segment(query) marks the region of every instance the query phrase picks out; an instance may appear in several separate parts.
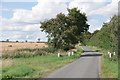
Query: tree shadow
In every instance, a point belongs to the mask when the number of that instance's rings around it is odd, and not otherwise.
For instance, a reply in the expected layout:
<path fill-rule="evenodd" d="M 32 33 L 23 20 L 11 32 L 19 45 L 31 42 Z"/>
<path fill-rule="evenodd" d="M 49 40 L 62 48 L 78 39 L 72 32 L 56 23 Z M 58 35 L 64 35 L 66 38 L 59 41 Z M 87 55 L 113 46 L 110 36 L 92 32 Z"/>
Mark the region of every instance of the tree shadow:
<path fill-rule="evenodd" d="M 96 53 L 92 54 L 94 53 L 90 54 L 92 53 L 86 53 L 88 54 L 82 54 L 81 57 L 88 57 L 92 56 L 90 57 L 95 56 L 102 56 L 102 54 L 98 53 L 100 54 Z"/>
<path fill-rule="evenodd" d="M 99 52 L 99 50 L 91 51 L 93 50 L 85 50 L 82 52 Z"/>

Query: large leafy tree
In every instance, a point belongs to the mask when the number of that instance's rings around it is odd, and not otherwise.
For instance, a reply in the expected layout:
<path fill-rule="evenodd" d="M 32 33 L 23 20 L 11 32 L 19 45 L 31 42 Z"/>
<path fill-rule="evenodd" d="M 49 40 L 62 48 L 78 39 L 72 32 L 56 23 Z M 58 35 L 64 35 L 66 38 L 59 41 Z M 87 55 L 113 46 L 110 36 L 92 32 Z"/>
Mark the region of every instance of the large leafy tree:
<path fill-rule="evenodd" d="M 41 26 L 40 27 L 42 30 L 43 31 L 47 33 L 48 35 L 48 42 L 50 45 L 51 46 L 55 48 L 62 49 L 68 49 L 74 47 L 74 45 L 78 43 L 78 42 L 82 40 L 82 37 L 81 37 L 84 32 L 85 32 L 89 29 L 89 25 L 87 23 L 87 18 L 85 14 L 86 13 L 79 12 L 81 11 L 76 8 L 72 8 L 74 9 L 68 9 L 68 13 L 69 14 L 65 15 L 62 13 L 57 14 L 55 18 L 50 19 L 43 22 L 41 22 Z"/>

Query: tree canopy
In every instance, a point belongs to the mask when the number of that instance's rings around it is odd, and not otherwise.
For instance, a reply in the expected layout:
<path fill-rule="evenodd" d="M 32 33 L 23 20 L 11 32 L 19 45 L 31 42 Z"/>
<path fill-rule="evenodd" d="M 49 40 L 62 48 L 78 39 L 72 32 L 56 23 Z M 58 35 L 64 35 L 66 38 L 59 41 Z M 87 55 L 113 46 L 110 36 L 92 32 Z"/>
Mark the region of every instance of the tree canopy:
<path fill-rule="evenodd" d="M 40 27 L 42 30 L 43 31 L 47 33 L 48 35 L 48 42 L 50 45 L 51 46 L 55 48 L 61 49 L 65 49 L 65 50 L 75 46 L 75 44 L 76 44 L 80 41 L 82 41 L 82 37 L 81 37 L 84 32 L 88 31 L 89 27 L 89 25 L 87 23 L 87 19 L 86 15 L 76 8 L 71 8 L 73 9 L 66 9 L 68 10 L 68 14 L 66 15 L 62 13 L 57 14 L 55 18 L 52 18 L 48 20 L 46 20 L 42 22 L 40 22 L 41 26 Z"/>

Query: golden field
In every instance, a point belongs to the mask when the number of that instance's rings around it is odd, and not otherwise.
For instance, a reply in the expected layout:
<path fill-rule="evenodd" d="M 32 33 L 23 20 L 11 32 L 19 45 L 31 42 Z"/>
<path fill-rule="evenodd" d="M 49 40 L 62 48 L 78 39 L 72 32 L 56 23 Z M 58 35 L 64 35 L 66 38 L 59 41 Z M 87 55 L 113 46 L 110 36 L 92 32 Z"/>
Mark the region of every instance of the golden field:
<path fill-rule="evenodd" d="M 0 42 L 0 52 L 7 51 L 13 51 L 17 49 L 28 48 L 33 48 L 31 49 L 37 48 L 41 48 L 48 47 L 47 43 L 43 43 L 31 42 Z"/>

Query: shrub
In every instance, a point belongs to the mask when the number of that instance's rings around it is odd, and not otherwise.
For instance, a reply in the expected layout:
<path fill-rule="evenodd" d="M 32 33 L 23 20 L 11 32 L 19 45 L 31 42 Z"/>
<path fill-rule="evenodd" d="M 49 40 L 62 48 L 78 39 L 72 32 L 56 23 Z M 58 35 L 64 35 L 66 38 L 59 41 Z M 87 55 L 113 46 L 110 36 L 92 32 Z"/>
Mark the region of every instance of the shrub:
<path fill-rule="evenodd" d="M 43 50 L 36 50 L 33 54 L 34 56 L 37 55 L 41 56 L 46 55 L 47 55 L 47 52 Z"/>
<path fill-rule="evenodd" d="M 52 47 L 47 47 L 49 48 L 41 48 L 42 51 L 45 51 L 49 53 L 54 53 L 58 50 L 57 49 Z"/>

